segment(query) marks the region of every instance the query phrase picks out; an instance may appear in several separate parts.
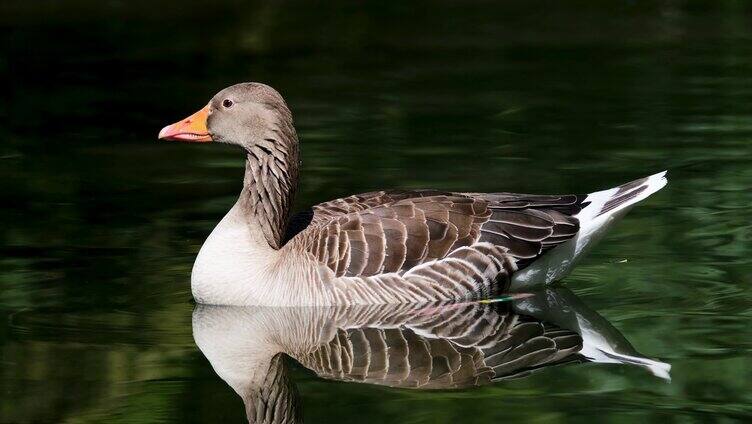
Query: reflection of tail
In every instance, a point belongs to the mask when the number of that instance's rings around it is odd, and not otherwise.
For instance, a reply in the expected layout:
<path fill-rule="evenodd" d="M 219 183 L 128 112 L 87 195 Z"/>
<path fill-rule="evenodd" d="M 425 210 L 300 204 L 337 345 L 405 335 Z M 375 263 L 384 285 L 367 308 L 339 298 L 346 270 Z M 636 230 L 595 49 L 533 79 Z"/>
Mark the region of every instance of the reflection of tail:
<path fill-rule="evenodd" d="M 582 339 L 582 348 L 579 353 L 584 358 L 590 361 L 600 363 L 614 363 L 635 365 L 646 369 L 654 375 L 663 379 L 670 380 L 669 372 L 671 368 L 670 364 L 648 358 L 637 352 L 620 332 L 604 318 L 586 305 L 570 291 L 562 286 L 539 292 L 534 296 L 515 301 L 513 305 L 515 312 L 528 315 L 572 331 L 580 335 Z"/>
<path fill-rule="evenodd" d="M 666 170 L 654 175 L 630 182 L 614 188 L 589 194 L 583 203 L 588 204 L 575 216 L 579 221 L 580 228 L 576 236 L 567 242 L 558 246 L 514 276 L 512 287 L 516 289 L 529 286 L 550 283 L 565 277 L 575 264 L 606 232 L 609 227 L 624 215 L 635 204 L 661 189 L 667 184 Z"/>

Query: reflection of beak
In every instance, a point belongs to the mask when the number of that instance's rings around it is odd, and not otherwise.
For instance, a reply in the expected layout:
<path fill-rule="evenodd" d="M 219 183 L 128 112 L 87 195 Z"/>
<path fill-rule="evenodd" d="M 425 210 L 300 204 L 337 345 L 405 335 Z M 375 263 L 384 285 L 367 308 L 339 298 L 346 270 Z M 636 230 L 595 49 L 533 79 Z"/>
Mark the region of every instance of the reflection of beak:
<path fill-rule="evenodd" d="M 158 137 L 162 140 L 170 140 L 188 142 L 209 142 L 213 141 L 207 129 L 207 120 L 209 109 L 209 105 L 183 120 L 165 127 L 161 130 Z"/>

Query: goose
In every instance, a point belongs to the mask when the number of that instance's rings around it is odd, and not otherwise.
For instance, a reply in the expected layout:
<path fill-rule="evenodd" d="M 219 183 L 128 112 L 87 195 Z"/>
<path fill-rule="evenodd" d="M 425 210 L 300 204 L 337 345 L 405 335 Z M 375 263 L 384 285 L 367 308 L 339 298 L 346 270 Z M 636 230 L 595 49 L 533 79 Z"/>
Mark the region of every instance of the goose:
<path fill-rule="evenodd" d="M 285 423 L 300 422 L 302 417 L 301 400 L 288 370 L 290 357 L 322 379 L 417 390 L 459 390 L 525 377 L 551 367 L 579 363 L 602 363 L 636 366 L 666 381 L 670 380 L 670 364 L 648 358 L 637 352 L 618 330 L 563 286 L 545 289 L 510 301 L 492 303 L 468 302 L 438 305 L 401 304 L 315 307 L 275 307 L 261 306 L 197 305 L 192 316 L 193 339 L 216 373 L 243 399 L 249 423 Z"/>
<path fill-rule="evenodd" d="M 234 85 L 220 91 L 198 112 L 161 130 L 158 139 L 198 143 L 214 142 L 240 146 L 246 157 L 243 187 L 238 199 L 208 237 L 198 253 L 191 274 L 191 291 L 197 303 L 232 305 L 354 305 L 454 301 L 492 297 L 503 292 L 525 289 L 561 280 L 610 225 L 634 205 L 666 185 L 666 171 L 606 190 L 584 195 L 531 195 L 527 194 L 455 192 L 436 190 L 384 190 L 358 194 L 325 202 L 292 216 L 291 209 L 298 183 L 300 164 L 299 143 L 290 109 L 276 89 L 262 83 L 250 82 Z"/>

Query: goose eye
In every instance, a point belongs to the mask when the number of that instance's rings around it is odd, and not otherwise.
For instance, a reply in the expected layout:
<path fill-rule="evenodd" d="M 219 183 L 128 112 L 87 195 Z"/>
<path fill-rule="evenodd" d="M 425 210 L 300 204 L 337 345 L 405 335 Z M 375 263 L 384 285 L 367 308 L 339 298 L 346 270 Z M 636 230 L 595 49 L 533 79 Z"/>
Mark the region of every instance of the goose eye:
<path fill-rule="evenodd" d="M 232 100 L 228 99 L 224 99 L 222 103 L 223 107 L 228 108 L 232 107 L 233 105 L 233 104 Z"/>

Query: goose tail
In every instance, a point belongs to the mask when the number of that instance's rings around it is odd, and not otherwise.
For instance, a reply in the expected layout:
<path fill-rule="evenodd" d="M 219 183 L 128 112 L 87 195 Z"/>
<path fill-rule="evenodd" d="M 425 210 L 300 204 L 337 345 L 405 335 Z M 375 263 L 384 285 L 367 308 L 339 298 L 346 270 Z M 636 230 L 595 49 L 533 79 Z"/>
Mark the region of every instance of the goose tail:
<path fill-rule="evenodd" d="M 525 289 L 542 284 L 546 284 L 559 280 L 567 275 L 582 256 L 600 240 L 610 227 L 628 212 L 633 206 L 661 189 L 667 184 L 666 171 L 665 171 L 609 189 L 588 194 L 583 202 L 585 206 L 578 214 L 574 215 L 579 221 L 580 228 L 577 234 L 570 240 L 556 247 L 528 266 L 514 275 L 511 288 L 514 290 Z"/>
<path fill-rule="evenodd" d="M 621 217 L 637 203 L 643 200 L 661 189 L 667 184 L 666 171 L 665 171 L 606 190 L 595 192 L 588 195 L 585 200 L 586 205 L 575 217 L 580 221 L 580 237 L 605 229 Z"/>

